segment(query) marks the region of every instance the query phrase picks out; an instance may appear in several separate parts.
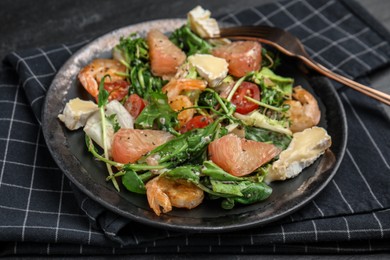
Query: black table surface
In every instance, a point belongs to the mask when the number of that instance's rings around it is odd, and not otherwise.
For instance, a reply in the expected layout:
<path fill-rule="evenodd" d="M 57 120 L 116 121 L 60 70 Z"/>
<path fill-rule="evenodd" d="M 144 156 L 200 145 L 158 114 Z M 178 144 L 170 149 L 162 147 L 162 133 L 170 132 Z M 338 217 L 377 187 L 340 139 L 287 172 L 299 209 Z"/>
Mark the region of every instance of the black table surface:
<path fill-rule="evenodd" d="M 137 0 L 127 1 L 121 0 L 117 1 L 97 0 L 58 0 L 54 1 L 38 0 L 31 1 L 19 0 L 1 0 L 0 5 L 0 61 L 11 51 L 54 45 L 60 43 L 70 43 L 94 38 L 113 30 L 127 25 L 155 19 L 170 18 L 184 18 L 186 13 L 196 5 L 200 5 L 209 10 L 216 16 L 223 13 L 266 3 L 274 0 L 200 0 L 193 1 L 185 0 L 180 1 L 170 0 Z M 384 0 L 354 0 L 359 3 L 390 31 L 390 1 Z M 390 69 L 385 69 L 372 77 L 372 86 L 389 93 Z M 283 259 L 292 256 L 266 256 L 266 259 Z M 389 255 L 383 254 L 372 256 L 376 259 L 388 259 Z M 231 256 L 236 259 L 249 259 L 256 258 L 255 256 Z M 368 259 L 369 255 L 353 256 L 356 259 Z M 212 259 L 226 259 L 226 256 L 213 256 Z M 304 256 L 305 259 L 316 259 L 320 256 Z M 341 257 L 339 256 L 327 256 L 328 260 Z M 133 255 L 133 259 L 142 259 L 137 257 Z M 195 259 L 188 255 L 187 259 Z M 341 256 L 349 259 L 351 256 Z M 161 256 L 154 257 L 161 260 Z M 204 256 L 206 260 L 211 257 Z"/>

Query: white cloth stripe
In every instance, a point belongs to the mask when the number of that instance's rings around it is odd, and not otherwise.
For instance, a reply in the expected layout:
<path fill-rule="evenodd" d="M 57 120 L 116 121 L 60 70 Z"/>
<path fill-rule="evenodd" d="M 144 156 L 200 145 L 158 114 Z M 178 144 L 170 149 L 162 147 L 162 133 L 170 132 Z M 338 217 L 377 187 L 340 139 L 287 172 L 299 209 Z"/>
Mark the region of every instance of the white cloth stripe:
<path fill-rule="evenodd" d="M 364 183 L 367 187 L 371 195 L 378 205 L 382 208 L 384 208 L 383 204 L 381 203 L 375 195 L 371 187 L 367 181 L 358 165 L 353 156 L 348 148 L 347 147 L 346 151 L 351 160 L 357 171 L 362 179 Z"/>
<path fill-rule="evenodd" d="M 353 114 L 367 135 L 373 146 L 377 151 L 379 156 L 382 160 L 387 168 L 388 169 L 390 170 L 390 168 L 389 164 L 385 158 L 384 154 L 382 152 L 373 138 L 363 121 L 358 114 L 355 109 L 350 102 L 350 101 L 346 94 L 343 92 L 341 95 L 347 103 L 351 110 Z"/>
<path fill-rule="evenodd" d="M 0 88 L 13 88 L 17 86 L 18 85 L 12 84 L 0 84 Z"/>
<path fill-rule="evenodd" d="M 320 7 L 318 7 L 313 11 L 311 12 L 306 16 L 302 19 L 299 19 L 299 22 L 302 23 L 303 23 L 317 15 L 322 11 L 330 6 L 335 4 L 335 2 L 333 1 L 329 1 Z M 295 26 L 296 25 L 291 25 L 287 27 L 286 26 L 285 30 L 291 30 L 293 26 L 294 28 Z M 311 5 L 310 7 L 303 1 L 301 1 L 299 2 L 309 7 L 309 9 L 313 9 Z M 350 14 L 349 14 L 348 17 L 352 15 Z M 309 36 L 312 37 L 312 35 Z M 301 40 L 303 41 L 302 38 Z"/>
<path fill-rule="evenodd" d="M 34 143 L 30 141 L 21 140 L 12 138 L 9 139 L 5 138 L 0 138 L 0 140 L 5 141 L 10 141 L 14 143 L 19 143 L 31 145 L 34 145 Z M 46 147 L 46 145 L 42 144 L 37 144 L 41 147 Z M 2 160 L 0 160 L 0 162 L 5 162 Z M 30 124 L 33 125 L 35 126 L 35 124 Z M 8 162 L 10 161 L 5 161 Z"/>
<path fill-rule="evenodd" d="M 55 234 L 55 243 L 59 242 L 58 241 L 58 234 L 60 225 L 61 213 L 63 201 L 63 194 L 65 193 L 61 192 L 64 190 L 64 176 L 62 173 L 61 178 L 61 184 L 59 200 L 57 219 L 57 223 L 56 224 L 57 226 Z"/>
<path fill-rule="evenodd" d="M 65 189 L 57 190 L 46 189 L 38 188 L 32 188 L 31 190 L 38 192 L 56 193 L 69 194 L 73 194 L 72 190 L 63 190 Z M 6 186 L 21 189 L 30 190 L 30 188 L 28 187 L 23 186 L 14 184 L 10 184 L 5 182 L 3 182 L 3 185 Z M 1 208 L 1 204 L 0 206 Z"/>
<path fill-rule="evenodd" d="M 41 52 L 28 56 L 24 57 L 24 61 L 26 61 L 42 57 L 48 54 L 54 54 L 60 52 L 61 52 L 65 49 L 63 47 L 59 47 L 57 48 L 51 49 L 47 51 L 44 51 L 40 49 L 37 49 Z M 19 61 L 16 65 L 17 71 L 19 68 Z M 79 43 L 74 46 L 76 46 L 80 45 Z"/>
<path fill-rule="evenodd" d="M 21 59 L 18 62 L 19 65 L 19 62 L 23 62 L 25 64 L 26 68 L 29 72 L 32 78 L 36 78 L 35 79 L 38 83 L 42 90 L 46 91 L 46 89 L 41 82 L 40 82 L 35 74 L 36 73 L 33 73 L 30 67 L 26 61 L 25 63 L 25 60 L 14 52 L 12 54 L 18 58 L 19 59 Z M 18 71 L 19 69 L 17 64 L 17 66 L 16 65 Z M 24 85 L 28 79 L 23 83 Z"/>
<path fill-rule="evenodd" d="M 337 184 L 333 178 L 332 181 L 331 181 L 333 185 L 334 185 L 340 196 L 345 203 L 348 207 L 352 214 L 353 212 L 354 214 L 354 211 L 350 204 L 348 202 L 345 198 L 342 192 Z"/>
<path fill-rule="evenodd" d="M 324 217 L 325 216 L 323 212 L 316 202 L 314 201 L 316 200 L 312 200 L 312 202 L 315 207 L 319 212 L 322 217 Z"/>
<path fill-rule="evenodd" d="M 338 44 L 348 40 L 353 39 L 360 36 L 360 35 L 365 33 L 370 30 L 368 29 L 370 28 L 363 28 L 363 29 L 355 34 L 352 34 L 345 37 L 338 39 L 340 40 L 334 41 L 330 44 L 324 48 L 323 48 L 319 51 L 312 55 L 312 58 L 314 58 L 318 56 L 332 47 L 338 45 Z M 370 50 L 368 51 L 373 51 L 372 47 L 368 49 Z"/>
<path fill-rule="evenodd" d="M 22 231 L 21 240 L 24 241 L 25 237 L 25 228 L 27 227 L 27 223 L 29 211 L 31 205 L 30 205 L 33 188 L 34 180 L 36 169 L 35 165 L 37 161 L 38 150 L 38 146 L 36 146 L 34 154 L 34 164 L 32 168 L 32 171 L 30 184 L 30 188 L 27 200 L 27 205 L 25 213 L 25 215 L 23 223 L 23 227 Z M 41 132 L 39 131 L 38 130 L 36 142 L 39 143 L 40 135 Z"/>
<path fill-rule="evenodd" d="M 373 46 L 368 46 L 367 44 L 362 41 L 361 41 L 359 37 L 355 37 L 354 40 L 354 42 L 360 45 L 365 49 L 370 50 L 373 55 L 380 59 L 384 62 L 387 62 L 387 60 L 382 56 L 378 53 L 371 50 L 372 47 Z M 318 17 L 320 17 L 324 21 L 329 24 L 334 24 L 334 22 L 329 20 L 329 19 L 320 12 L 318 12 Z M 336 26 L 335 29 L 344 34 L 347 35 L 350 33 L 346 31 L 340 26 Z M 318 11 L 315 9 L 310 5 L 306 2 L 303 2 L 307 7 L 311 9 L 311 11 L 316 12 Z M 352 16 L 352 14 L 349 15 Z"/>
<path fill-rule="evenodd" d="M 237 25 L 241 25 L 241 22 L 237 19 L 235 15 L 229 13 L 226 18 L 230 18 L 234 20 L 234 21 Z"/>
<path fill-rule="evenodd" d="M 298 20 L 289 12 L 288 12 L 284 6 L 277 2 L 277 3 L 281 10 L 283 10 L 286 15 L 294 21 L 297 21 L 294 23 L 296 27 L 297 26 L 298 26 L 306 31 L 310 34 L 316 34 L 317 37 L 325 42 L 330 44 L 333 41 L 323 35 L 319 34 L 311 29 L 309 27 L 302 23 Z M 356 57 L 355 55 L 348 50 L 342 46 L 338 46 L 340 51 L 343 51 L 347 56 L 352 57 L 350 56 Z M 370 69 L 370 68 L 365 62 L 360 59 L 356 59 L 357 62 L 368 69 Z M 340 66 L 336 65 L 335 67 L 337 68 Z"/>
<path fill-rule="evenodd" d="M 351 237 L 349 225 L 347 219 L 344 217 L 342 217 L 345 222 L 346 226 L 346 228 L 348 239 L 349 241 L 351 238 Z"/>
<path fill-rule="evenodd" d="M 42 95 L 37 97 L 31 101 L 31 106 L 32 106 L 37 102 L 45 98 L 45 95 Z"/>
<path fill-rule="evenodd" d="M 339 68 L 351 60 L 363 60 L 356 57 L 369 53 L 371 53 L 373 49 L 376 49 L 387 44 L 386 42 L 381 42 L 374 46 L 373 46 L 369 49 L 365 49 L 362 51 L 355 54 L 354 56 L 350 56 L 346 59 L 345 59 L 339 63 L 334 67 Z M 371 66 L 370 68 L 368 64 L 367 67 L 368 71 L 371 71 Z"/>
<path fill-rule="evenodd" d="M 48 56 L 46 52 L 45 52 L 40 48 L 37 49 L 43 54 L 43 55 L 52 69 L 55 74 L 57 71 L 57 70 Z"/>
<path fill-rule="evenodd" d="M 283 242 L 284 244 L 286 241 L 286 233 L 285 233 L 283 225 L 280 225 L 281 229 L 281 231 Z"/>
<path fill-rule="evenodd" d="M 92 233 L 92 225 L 89 221 L 88 225 L 89 223 L 88 228 L 88 245 L 92 244 L 91 243 Z"/>
<path fill-rule="evenodd" d="M 7 136 L 7 140 L 5 145 L 3 158 L 2 160 L 3 162 L 7 161 L 7 156 L 10 143 L 10 139 L 13 125 L 13 120 L 15 117 L 16 106 L 16 102 L 18 98 L 19 94 L 19 91 L 20 87 L 17 87 L 14 98 L 14 103 L 12 109 L 11 116 L 10 120 L 11 119 L 8 130 Z M 3 163 L 0 174 L 0 189 L 3 181 L 3 177 L 5 173 L 5 169 L 6 163 Z"/>
<path fill-rule="evenodd" d="M 0 100 L 0 103 L 9 104 L 15 104 L 19 106 L 30 107 L 26 104 L 15 101 L 5 100 Z M 1 121 L 9 121 L 14 120 L 10 118 L 0 118 Z M 13 121 L 17 121 L 17 119 L 14 119 L 15 120 Z"/>
<path fill-rule="evenodd" d="M 46 229 L 50 230 L 54 230 L 57 228 L 50 226 L 39 226 L 31 225 L 27 226 L 23 225 L 19 226 L 21 225 L 8 226 L 10 225 L 4 226 L 6 225 L 0 225 L 0 228 L 9 229 L 14 229 L 16 228 L 21 229 L 19 228 L 25 229 L 29 229 L 46 230 Z M 75 229 L 71 228 L 60 227 L 59 229 L 62 231 L 70 231 L 72 232 L 86 234 L 90 232 L 83 230 L 79 229 Z M 97 231 L 91 231 L 91 233 L 96 235 L 103 236 L 104 236 L 103 234 Z M 24 242 L 23 240 L 22 242 Z"/>
<path fill-rule="evenodd" d="M 324 48 L 316 52 L 313 56 L 314 57 L 315 57 L 334 46 L 337 46 L 338 44 L 347 40 L 354 39 L 354 37 L 358 36 L 363 33 L 370 29 L 368 28 L 363 28 L 361 31 L 355 34 L 348 34 L 344 37 L 339 38 L 337 41 L 333 41 Z M 345 16 L 341 19 L 334 23 L 329 25 L 328 27 L 325 27 L 321 30 L 317 31 L 317 34 L 322 34 L 332 29 L 336 28 L 339 24 L 352 17 L 351 13 L 350 15 Z M 311 34 L 306 37 L 301 39 L 301 42 L 304 43 L 316 37 L 318 35 L 314 34 Z"/>
<path fill-rule="evenodd" d="M 262 14 L 260 11 L 255 8 L 251 8 L 251 10 L 257 14 L 261 19 L 256 22 L 255 25 L 258 25 L 264 22 L 265 22 L 270 25 L 272 25 L 271 21 L 270 23 L 270 18 L 280 13 L 280 11 L 281 10 L 277 9 L 270 13 L 267 13 L 267 15 Z M 286 3 L 286 7 L 288 7 L 296 3 L 296 1 L 291 1 L 288 3 Z"/>
<path fill-rule="evenodd" d="M 30 210 L 30 212 L 40 214 L 50 215 L 54 215 L 58 214 L 58 212 L 54 212 L 38 210 Z M 9 210 L 20 211 L 24 212 L 27 210 L 24 208 L 9 207 L 1 205 L 0 204 L 0 208 L 1 208 Z M 61 213 L 63 216 L 80 217 L 84 218 L 87 217 L 83 214 L 69 213 L 63 212 Z"/>
<path fill-rule="evenodd" d="M 43 169 L 50 170 L 59 170 L 59 168 L 57 167 L 50 167 L 44 166 L 34 165 L 23 163 L 11 161 L 7 160 L 8 161 L 0 160 L 0 162 L 5 162 L 5 163 L 17 165 L 24 166 L 31 168 Z M 36 146 L 39 147 L 39 145 Z"/>
<path fill-rule="evenodd" d="M 96 221 L 95 217 L 89 214 L 87 210 L 86 210 L 84 206 L 85 202 L 89 200 L 89 198 L 87 197 L 83 199 L 80 205 L 80 207 L 83 211 L 88 217 L 89 218 L 95 222 Z"/>
<path fill-rule="evenodd" d="M 64 44 L 60 45 L 71 55 L 73 54 L 71 50 Z"/>
<path fill-rule="evenodd" d="M 33 74 L 24 81 L 22 85 L 24 87 L 26 87 L 26 85 L 31 79 L 35 79 L 36 83 L 37 81 L 42 90 L 46 93 L 47 89 L 46 88 L 43 84 L 39 79 L 40 78 L 51 77 L 55 75 L 55 73 L 48 73 L 44 74 L 40 74 L 40 75 Z"/>
<path fill-rule="evenodd" d="M 384 236 L 384 234 L 383 227 L 381 221 L 380 221 L 374 211 L 373 213 L 372 213 L 375 219 L 376 220 L 381 231 L 381 238 L 385 237 Z"/>
<path fill-rule="evenodd" d="M 314 220 L 311 221 L 313 225 L 313 229 L 315 237 L 315 241 L 318 242 L 318 235 L 317 228 L 316 224 Z"/>
<path fill-rule="evenodd" d="M 390 228 L 382 228 L 384 229 L 376 228 L 363 228 L 357 229 L 359 228 L 350 230 L 349 231 L 350 234 L 359 234 L 359 233 L 363 234 L 369 232 L 374 232 L 379 234 L 383 231 L 384 232 L 389 232 Z M 317 228 L 317 233 L 323 235 L 341 234 L 345 234 L 347 230 L 331 230 L 333 229 L 325 230 L 318 230 Z M 262 238 L 265 237 L 280 237 L 281 233 L 282 232 L 272 232 L 266 233 L 268 232 L 264 232 L 260 234 L 256 234 L 253 236 Z M 284 231 L 285 236 L 286 235 L 309 235 L 314 233 L 311 231 L 306 231 L 300 230 L 298 231 Z M 229 234 L 230 237 L 234 237 L 234 235 Z M 239 237 L 242 235 L 238 235 Z"/>

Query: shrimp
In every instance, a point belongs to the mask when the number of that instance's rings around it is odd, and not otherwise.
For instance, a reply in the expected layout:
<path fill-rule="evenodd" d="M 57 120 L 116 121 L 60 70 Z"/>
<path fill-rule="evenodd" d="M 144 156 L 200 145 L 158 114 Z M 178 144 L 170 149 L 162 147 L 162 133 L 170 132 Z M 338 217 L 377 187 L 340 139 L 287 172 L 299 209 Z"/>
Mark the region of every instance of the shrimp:
<path fill-rule="evenodd" d="M 169 102 L 170 107 L 175 111 L 179 111 L 183 109 L 184 108 L 192 107 L 194 105 L 193 104 L 188 96 L 180 95 L 179 95 L 171 99 Z M 178 114 L 179 126 L 183 126 L 193 117 L 195 113 L 195 109 L 185 109 Z"/>
<path fill-rule="evenodd" d="M 162 92 L 167 94 L 168 100 L 169 100 L 181 94 L 182 91 L 191 90 L 199 90 L 203 91 L 206 87 L 207 83 L 205 81 L 197 79 L 182 78 L 180 79 L 173 79 L 169 82 L 162 88 Z"/>
<path fill-rule="evenodd" d="M 182 78 L 183 79 L 173 79 L 162 88 L 163 93 L 167 94 L 169 104 L 174 111 L 179 111 L 185 108 L 192 107 L 193 103 L 188 96 L 181 95 L 182 91 L 193 91 L 198 90 L 203 91 L 206 87 L 207 83 L 203 80 Z M 184 125 L 193 117 L 195 113 L 195 109 L 187 109 L 182 111 L 178 114 L 179 126 L 180 127 Z"/>
<path fill-rule="evenodd" d="M 320 120 L 321 114 L 317 101 L 314 96 L 300 86 L 296 86 L 293 90 L 293 95 L 292 95 L 294 99 L 285 101 L 285 104 L 288 104 L 290 107 L 287 113 L 291 121 L 290 130 L 293 132 L 298 132 L 302 131 L 307 128 L 309 128 L 318 124 Z"/>
<path fill-rule="evenodd" d="M 129 85 L 125 80 L 125 76 L 118 75 L 121 73 L 126 73 L 126 67 L 118 61 L 111 59 L 96 59 L 86 66 L 79 72 L 78 77 L 80 81 L 83 86 L 93 97 L 97 98 L 99 91 L 99 84 L 101 80 L 105 75 L 109 75 L 111 77 L 105 79 L 106 89 L 109 85 L 109 93 L 115 91 L 117 95 L 110 95 L 110 99 L 118 99 L 122 98 L 126 95 Z M 124 93 L 123 97 L 122 96 L 122 92 Z"/>
<path fill-rule="evenodd" d="M 160 216 L 162 207 L 163 214 L 171 211 L 172 207 L 183 208 L 191 209 L 196 207 L 202 203 L 204 196 L 204 192 L 199 188 L 193 184 L 185 180 L 175 180 L 166 178 L 162 176 L 159 176 L 149 181 L 145 186 L 146 190 L 147 198 L 149 205 L 158 216 Z"/>

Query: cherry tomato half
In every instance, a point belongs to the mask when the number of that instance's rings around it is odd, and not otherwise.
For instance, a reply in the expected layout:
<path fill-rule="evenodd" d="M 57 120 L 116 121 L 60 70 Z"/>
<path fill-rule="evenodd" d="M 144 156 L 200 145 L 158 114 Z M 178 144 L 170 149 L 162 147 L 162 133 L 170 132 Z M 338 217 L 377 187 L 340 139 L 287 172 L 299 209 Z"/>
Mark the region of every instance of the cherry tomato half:
<path fill-rule="evenodd" d="M 137 118 L 138 116 L 142 111 L 145 107 L 145 102 L 141 97 L 136 94 L 131 94 L 126 101 L 124 105 L 126 109 L 133 117 L 133 118 Z"/>
<path fill-rule="evenodd" d="M 195 116 L 184 125 L 181 127 L 180 132 L 183 133 L 184 133 L 196 128 L 203 128 L 213 122 L 214 121 L 210 118 L 202 115 L 198 115 L 196 116 Z"/>
<path fill-rule="evenodd" d="M 256 84 L 249 82 L 243 82 L 238 88 L 234 94 L 232 99 L 231 101 L 236 107 L 236 112 L 240 113 L 241 114 L 247 114 L 256 109 L 260 106 L 259 105 L 250 101 L 244 97 L 246 96 L 250 97 L 259 101 L 260 99 L 260 92 L 259 88 Z"/>
<path fill-rule="evenodd" d="M 109 98 L 109 100 L 122 100 L 128 93 L 129 86 L 130 86 L 128 82 L 124 80 L 116 80 L 118 81 L 109 82 L 105 82 L 104 85 L 105 90 L 106 90 L 110 93 Z"/>

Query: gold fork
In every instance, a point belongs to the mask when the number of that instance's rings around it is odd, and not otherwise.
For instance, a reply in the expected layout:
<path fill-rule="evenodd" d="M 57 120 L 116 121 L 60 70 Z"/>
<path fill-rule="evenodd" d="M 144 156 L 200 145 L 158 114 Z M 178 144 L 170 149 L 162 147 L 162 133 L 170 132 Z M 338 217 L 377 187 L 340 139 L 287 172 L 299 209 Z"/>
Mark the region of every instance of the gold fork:
<path fill-rule="evenodd" d="M 255 40 L 268 45 L 272 46 L 281 52 L 289 56 L 295 57 L 303 61 L 305 65 L 313 69 L 319 73 L 343 84 L 349 87 L 381 102 L 390 106 L 390 95 L 388 94 L 374 89 L 354 81 L 348 78 L 333 72 L 327 68 L 311 59 L 305 50 L 303 45 L 297 37 L 286 31 L 277 27 L 263 26 L 238 26 L 240 27 L 221 28 L 220 35 L 214 38 L 226 38 L 240 40 Z"/>

